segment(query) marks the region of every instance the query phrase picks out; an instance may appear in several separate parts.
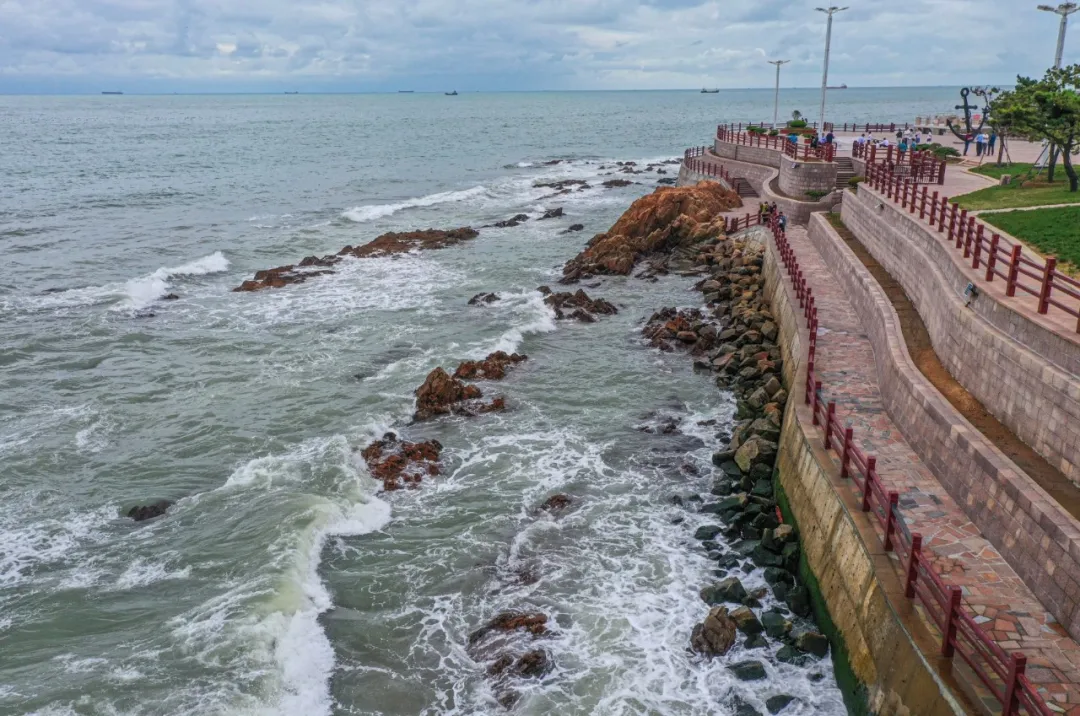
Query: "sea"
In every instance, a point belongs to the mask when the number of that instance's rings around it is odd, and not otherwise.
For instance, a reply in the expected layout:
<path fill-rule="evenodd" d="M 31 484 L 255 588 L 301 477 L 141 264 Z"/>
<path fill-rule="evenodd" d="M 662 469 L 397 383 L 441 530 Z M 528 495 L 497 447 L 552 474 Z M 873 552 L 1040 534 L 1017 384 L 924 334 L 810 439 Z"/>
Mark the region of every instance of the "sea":
<path fill-rule="evenodd" d="M 799 668 L 738 647 L 725 659 L 703 660 L 688 651 L 690 630 L 708 611 L 698 594 L 716 569 L 691 534 L 707 517 L 677 504 L 712 487 L 711 458 L 731 424 L 734 402 L 684 356 L 657 353 L 639 335 L 646 318 L 659 307 L 699 305 L 689 278 L 606 278 L 589 293 L 616 303 L 621 312 L 592 324 L 557 322 L 536 288 L 558 281 L 561 266 L 663 177 L 654 172 L 625 176 L 636 183 L 611 190 L 600 185 L 617 161 L 658 162 L 710 141 L 719 122 L 772 120 L 773 91 L 409 94 L 404 95 L 0 96 L 0 251 L 9 265 L 0 288 L 0 714 L 387 715 L 514 714 L 681 715 L 729 714 L 735 696 L 763 713 L 770 695 L 795 696 L 785 715 L 846 713 L 830 662 Z M 342 262 L 331 274 L 280 289 L 238 294 L 230 290 L 256 271 L 364 243 L 387 231 L 488 225 L 522 212 L 531 218 L 516 228 L 481 228 L 479 238 L 444 250 Z M 516 685 L 522 697 L 507 711 L 485 667 L 467 648 L 469 634 L 506 610 L 542 611 L 550 616 L 551 634 L 536 642 L 552 656 L 552 672 Z M 500 383 L 479 383 L 487 394 L 507 397 L 505 413 L 411 424 L 415 391 L 429 371 L 499 350 L 529 355 Z M 958 95 L 954 88 L 852 89 L 830 93 L 829 117 L 838 122 L 900 122 L 949 109 Z M 444 472 L 413 490 L 382 493 L 357 452 L 387 432 L 443 444 Z M 780 115 L 816 113 L 817 91 L 784 90 Z M 766 659 L 768 679 L 742 683 L 726 667 L 742 658 Z M 175 502 L 166 516 L 139 524 L 124 516 L 128 508 L 164 499 Z M 584 179 L 590 188 L 557 197 L 536 183 Z M 557 492 L 574 498 L 561 516 L 537 512 L 538 505 Z M 498 292 L 502 300 L 480 307 L 466 305 L 479 292 Z M 743 578 L 749 589 L 765 585 L 759 573 Z M 537 220 L 557 207 L 564 218 Z"/>

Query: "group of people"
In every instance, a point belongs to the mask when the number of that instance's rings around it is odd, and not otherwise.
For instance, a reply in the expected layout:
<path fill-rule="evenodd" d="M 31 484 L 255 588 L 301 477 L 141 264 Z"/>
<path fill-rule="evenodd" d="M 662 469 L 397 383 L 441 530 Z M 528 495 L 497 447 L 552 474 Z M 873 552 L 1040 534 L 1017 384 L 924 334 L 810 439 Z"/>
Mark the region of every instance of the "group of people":
<path fill-rule="evenodd" d="M 787 218 L 785 214 L 779 210 L 776 203 L 762 202 L 759 206 L 759 220 L 761 224 L 770 225 L 775 219 L 782 232 L 786 232 Z"/>
<path fill-rule="evenodd" d="M 972 142 L 976 147 L 976 154 L 978 157 L 991 156 L 995 150 L 997 139 L 996 133 L 990 133 L 982 132 L 976 135 L 969 134 L 964 137 L 964 155 L 967 156 Z"/>
<path fill-rule="evenodd" d="M 916 151 L 924 142 L 921 130 L 913 128 L 896 131 L 896 146 L 899 152 Z M 887 150 L 893 144 L 887 136 L 879 140 L 875 138 L 873 132 L 867 132 L 854 140 L 857 145 L 871 144 Z M 928 144 L 932 137 L 932 133 L 928 133 L 926 138 Z"/>

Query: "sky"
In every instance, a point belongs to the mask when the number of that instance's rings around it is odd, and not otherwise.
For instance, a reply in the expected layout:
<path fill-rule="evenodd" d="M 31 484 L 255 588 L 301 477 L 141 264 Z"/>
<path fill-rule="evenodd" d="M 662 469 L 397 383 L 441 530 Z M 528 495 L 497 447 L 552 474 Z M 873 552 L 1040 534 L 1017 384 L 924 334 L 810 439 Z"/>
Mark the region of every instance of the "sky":
<path fill-rule="evenodd" d="M 776 75 L 766 59 L 787 59 L 782 78 L 783 87 L 820 86 L 826 17 L 805 0 L 0 0 L 0 92 L 51 93 L 121 90 L 126 92 L 443 91 L 645 89 L 770 87 Z M 1012 83 L 1017 74 L 1040 75 L 1053 61 L 1059 17 L 1036 9 L 1036 0 L 852 0 L 850 9 L 835 16 L 829 84 L 856 86 L 910 86 Z M 1080 16 L 1076 14 L 1065 62 L 1080 63 Z"/>

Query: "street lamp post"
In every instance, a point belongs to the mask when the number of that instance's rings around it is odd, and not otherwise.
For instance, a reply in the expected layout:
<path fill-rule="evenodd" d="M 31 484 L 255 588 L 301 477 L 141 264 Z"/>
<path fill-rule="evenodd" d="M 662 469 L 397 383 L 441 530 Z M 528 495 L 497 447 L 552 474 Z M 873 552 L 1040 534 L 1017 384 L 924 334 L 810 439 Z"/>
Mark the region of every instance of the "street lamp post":
<path fill-rule="evenodd" d="M 776 66 L 776 78 L 774 102 L 774 115 L 773 128 L 775 129 L 778 122 L 778 108 L 780 84 L 780 72 L 781 66 L 790 62 L 790 60 L 779 60 L 775 61 L 768 61 L 768 63 Z"/>
<path fill-rule="evenodd" d="M 1064 2 L 1055 7 L 1048 5 L 1039 5 L 1038 9 L 1044 11 L 1055 13 L 1061 16 L 1054 68 L 1059 68 L 1062 66 L 1064 46 L 1068 22 L 1068 17 L 1080 10 L 1080 6 L 1075 2 Z"/>
<path fill-rule="evenodd" d="M 831 37 L 833 17 L 836 13 L 844 11 L 849 7 L 830 6 L 829 8 L 815 8 L 819 11 L 825 13 L 828 17 L 826 41 L 823 76 L 821 94 L 821 102 L 819 114 L 819 123 L 818 134 L 824 133 L 825 127 L 825 111 L 827 88 L 829 61 L 831 45 Z"/>
<path fill-rule="evenodd" d="M 1061 15 L 1054 66 L 1056 70 L 1062 66 L 1064 48 L 1069 16 L 1077 12 L 1080 8 L 1076 2 L 1063 2 L 1056 7 L 1048 5 L 1039 5 L 1037 9 Z M 1057 149 L 1052 147 L 1050 151 L 1048 176 L 1052 182 L 1057 160 Z"/>

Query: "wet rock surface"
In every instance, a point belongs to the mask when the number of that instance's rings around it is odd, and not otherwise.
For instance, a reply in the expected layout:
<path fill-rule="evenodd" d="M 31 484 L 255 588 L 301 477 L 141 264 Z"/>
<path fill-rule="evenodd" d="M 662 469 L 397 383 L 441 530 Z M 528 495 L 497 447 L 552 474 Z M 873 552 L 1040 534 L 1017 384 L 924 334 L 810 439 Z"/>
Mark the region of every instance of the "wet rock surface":
<path fill-rule="evenodd" d="M 424 478 L 439 475 L 441 471 L 439 461 L 442 445 L 436 440 L 418 443 L 401 441 L 395 433 L 388 433 L 381 439 L 364 448 L 361 454 L 374 478 L 381 481 L 386 491 L 392 491 L 407 487 L 417 487 Z"/>
<path fill-rule="evenodd" d="M 611 303 L 601 298 L 592 299 L 582 288 L 575 293 L 563 292 L 555 293 L 547 285 L 536 289 L 545 296 L 544 302 L 555 310 L 556 320 L 576 320 L 588 323 L 596 322 L 595 315 L 613 315 L 618 313 L 618 309 Z"/>
<path fill-rule="evenodd" d="M 459 365 L 454 374 L 454 378 L 465 380 L 481 379 L 486 380 L 498 380 L 505 377 L 507 368 L 527 360 L 527 356 L 516 354 L 508 354 L 503 351 L 497 351 L 488 355 L 485 359 L 478 361 L 465 361 Z"/>
<path fill-rule="evenodd" d="M 473 306 L 479 306 L 491 304 L 500 300 L 499 294 L 495 293 L 481 293 L 474 296 L 468 301 L 468 305 Z"/>
<path fill-rule="evenodd" d="M 505 409 L 505 400 L 500 397 L 494 399 L 489 403 L 482 402 L 483 394 L 478 387 L 465 383 L 461 380 L 453 377 L 440 367 L 429 373 L 423 385 L 415 391 L 417 406 L 413 420 L 422 421 L 442 415 L 456 414 L 471 416 Z"/>
<path fill-rule="evenodd" d="M 165 515 L 167 511 L 174 503 L 167 500 L 161 500 L 154 503 L 132 507 L 126 512 L 126 516 L 137 522 L 141 522 Z"/>
<path fill-rule="evenodd" d="M 252 279 L 247 280 L 232 290 L 236 292 L 248 292 L 271 288 L 279 288 L 293 284 L 301 283 L 318 276 L 333 273 L 329 268 L 336 265 L 346 256 L 361 258 L 392 255 L 419 250 L 441 249 L 478 236 L 478 231 L 469 227 L 447 230 L 430 229 L 412 232 L 389 232 L 364 245 L 354 247 L 350 245 L 343 248 L 335 255 L 305 257 L 299 264 L 281 266 L 257 272 Z"/>
<path fill-rule="evenodd" d="M 583 251 L 564 266 L 562 283 L 568 283 L 600 274 L 629 275 L 639 260 L 648 255 L 671 251 L 678 247 L 695 245 L 707 239 L 721 237 L 724 227 L 720 213 L 742 206 L 738 195 L 713 182 L 703 182 L 692 187 L 661 188 L 637 200 L 607 232 L 594 237 Z"/>

